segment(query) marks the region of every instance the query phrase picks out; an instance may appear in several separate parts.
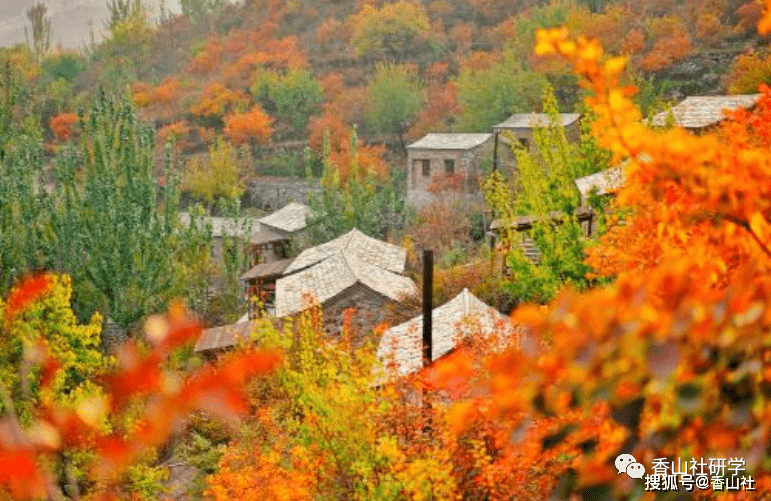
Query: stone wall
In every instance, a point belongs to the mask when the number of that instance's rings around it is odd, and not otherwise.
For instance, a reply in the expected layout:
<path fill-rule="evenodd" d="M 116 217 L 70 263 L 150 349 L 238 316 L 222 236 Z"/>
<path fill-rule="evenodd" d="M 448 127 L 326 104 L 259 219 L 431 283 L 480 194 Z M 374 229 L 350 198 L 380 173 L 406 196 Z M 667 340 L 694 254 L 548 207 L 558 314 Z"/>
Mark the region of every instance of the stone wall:
<path fill-rule="evenodd" d="M 247 192 L 249 206 L 262 209 L 269 205 L 271 211 L 279 209 L 291 202 L 307 203 L 307 195 L 309 192 L 320 193 L 320 186 L 317 181 L 310 185 L 306 180 L 298 179 L 260 179 L 250 183 Z"/>
<path fill-rule="evenodd" d="M 494 143 L 490 140 L 475 148 L 464 150 L 440 149 L 410 149 L 408 153 L 407 172 L 407 191 L 406 202 L 413 207 L 420 208 L 429 203 L 435 198 L 428 190 L 434 180 L 446 175 L 444 160 L 455 160 L 454 173 L 462 175 L 465 179 L 464 186 L 462 191 L 467 194 L 473 194 L 472 198 L 478 198 L 480 192 L 479 177 L 482 173 L 481 165 L 486 162 L 492 163 L 492 159 Z M 423 176 L 421 160 L 430 160 L 430 176 Z"/>
<path fill-rule="evenodd" d="M 358 282 L 324 303 L 322 309 L 325 332 L 331 335 L 340 335 L 341 327 L 345 310 L 353 307 L 356 311 L 352 319 L 352 328 L 354 339 L 359 343 L 367 336 L 371 334 L 375 326 L 386 320 L 388 305 L 394 302 Z"/>

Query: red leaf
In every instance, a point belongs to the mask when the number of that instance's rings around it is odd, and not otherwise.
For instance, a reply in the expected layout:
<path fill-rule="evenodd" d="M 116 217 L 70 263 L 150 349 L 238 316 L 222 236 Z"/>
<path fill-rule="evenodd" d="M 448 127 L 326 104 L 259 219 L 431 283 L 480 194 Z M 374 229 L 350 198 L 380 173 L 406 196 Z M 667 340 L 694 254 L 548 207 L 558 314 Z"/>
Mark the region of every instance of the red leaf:
<path fill-rule="evenodd" d="M 47 292 L 52 285 L 52 278 L 46 274 L 27 277 L 14 287 L 8 296 L 6 306 L 6 317 L 9 321 L 17 314 L 29 307 L 31 303 L 35 301 Z"/>
<path fill-rule="evenodd" d="M 2 451 L 0 454 L 0 485 L 6 486 L 11 492 L 15 499 L 24 499 L 40 497 L 45 493 L 43 478 L 37 465 L 32 451 Z"/>

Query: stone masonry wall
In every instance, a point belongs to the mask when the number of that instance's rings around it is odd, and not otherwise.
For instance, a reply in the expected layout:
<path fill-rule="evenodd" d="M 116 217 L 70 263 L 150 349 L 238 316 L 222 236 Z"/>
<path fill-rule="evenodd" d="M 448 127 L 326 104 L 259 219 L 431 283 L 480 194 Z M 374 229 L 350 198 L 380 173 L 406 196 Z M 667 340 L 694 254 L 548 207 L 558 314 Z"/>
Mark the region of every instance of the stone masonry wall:
<path fill-rule="evenodd" d="M 408 155 L 407 176 L 407 183 L 408 187 L 406 201 L 414 207 L 419 208 L 434 200 L 428 189 L 434 179 L 445 175 L 444 159 L 455 159 L 455 173 L 464 175 L 466 179 L 466 185 L 464 191 L 468 194 L 478 195 L 480 191 L 478 177 L 481 173 L 481 166 L 484 161 L 492 161 L 493 141 L 491 140 L 475 148 L 468 150 L 449 150 L 430 149 L 410 150 Z M 429 177 L 423 177 L 420 162 L 413 161 L 423 159 L 431 160 L 431 169 Z"/>
<path fill-rule="evenodd" d="M 291 202 L 307 203 L 307 195 L 309 192 L 320 193 L 320 185 L 316 182 L 310 185 L 305 180 L 295 179 L 259 179 L 251 183 L 248 188 L 248 201 L 250 206 L 255 208 L 264 209 L 268 205 L 271 211 L 279 209 Z"/>
<path fill-rule="evenodd" d="M 322 308 L 325 333 L 338 336 L 340 334 L 344 311 L 348 308 L 355 308 L 356 312 L 352 320 L 352 329 L 355 341 L 361 342 L 366 336 L 370 335 L 375 326 L 381 323 L 385 320 L 387 312 L 387 306 L 393 302 L 362 284 L 357 283 L 325 303 Z"/>

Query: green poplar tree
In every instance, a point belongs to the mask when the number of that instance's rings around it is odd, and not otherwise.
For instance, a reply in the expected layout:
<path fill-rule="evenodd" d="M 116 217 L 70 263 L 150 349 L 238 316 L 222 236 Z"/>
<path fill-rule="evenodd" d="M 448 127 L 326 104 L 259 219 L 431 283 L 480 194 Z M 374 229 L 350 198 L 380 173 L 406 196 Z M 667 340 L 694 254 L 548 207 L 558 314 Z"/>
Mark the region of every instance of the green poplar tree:
<path fill-rule="evenodd" d="M 581 196 L 575 183 L 575 179 L 609 167 L 610 156 L 608 152 L 600 149 L 584 129 L 580 142 L 574 144 L 568 140 L 560 120 L 556 101 L 551 90 L 547 90 L 543 102 L 544 108 L 549 117 L 549 125 L 534 129 L 534 149 L 525 148 L 513 140 L 517 175 L 513 186 L 499 173 L 491 174 L 483 184 L 486 199 L 506 228 L 503 238 L 511 244 L 506 263 L 512 273 L 512 279 L 506 283 L 506 289 L 519 301 L 548 302 L 567 283 L 581 290 L 588 285 L 585 275 L 591 270 L 584 262 L 585 250 L 592 240 L 585 236 L 576 213 L 581 204 Z M 533 222 L 528 234 L 541 254 L 537 263 L 527 257 L 519 244 L 522 238 L 511 227 L 513 222 L 523 216 L 529 216 Z M 602 230 L 601 210 L 596 210 L 600 220 L 594 222 L 595 228 Z M 553 219 L 553 213 L 558 214 L 559 223 Z"/>
<path fill-rule="evenodd" d="M 346 183 L 341 182 L 337 166 L 330 161 L 329 135 L 325 134 L 323 168 L 321 184 L 321 193 L 317 194 L 311 191 L 308 195 L 308 204 L 311 209 L 307 218 L 309 238 L 314 245 L 328 241 L 355 228 L 374 238 L 384 239 L 403 228 L 406 220 L 406 208 L 400 187 L 403 179 L 395 175 L 388 183 L 379 183 L 373 171 L 360 174 L 357 158 L 358 137 L 354 129 L 350 137 L 353 160 L 351 175 Z"/>

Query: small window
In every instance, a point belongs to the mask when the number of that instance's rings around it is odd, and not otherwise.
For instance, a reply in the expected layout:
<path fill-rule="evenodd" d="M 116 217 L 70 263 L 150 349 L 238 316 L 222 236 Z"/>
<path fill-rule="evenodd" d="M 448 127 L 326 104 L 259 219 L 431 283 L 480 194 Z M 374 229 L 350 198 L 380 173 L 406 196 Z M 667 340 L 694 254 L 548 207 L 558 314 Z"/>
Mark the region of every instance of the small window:
<path fill-rule="evenodd" d="M 448 174 L 453 174 L 455 171 L 455 160 L 451 159 L 445 159 L 444 161 L 445 169 L 445 173 Z"/>
<path fill-rule="evenodd" d="M 529 148 L 529 140 L 526 138 L 519 138 L 520 145 L 524 148 Z"/>
<path fill-rule="evenodd" d="M 430 175 L 430 161 L 429 159 L 426 159 L 422 160 L 422 173 L 423 177 L 429 177 Z"/>

